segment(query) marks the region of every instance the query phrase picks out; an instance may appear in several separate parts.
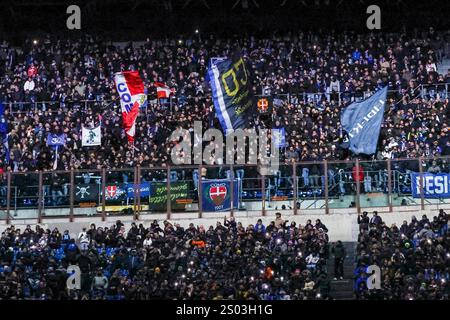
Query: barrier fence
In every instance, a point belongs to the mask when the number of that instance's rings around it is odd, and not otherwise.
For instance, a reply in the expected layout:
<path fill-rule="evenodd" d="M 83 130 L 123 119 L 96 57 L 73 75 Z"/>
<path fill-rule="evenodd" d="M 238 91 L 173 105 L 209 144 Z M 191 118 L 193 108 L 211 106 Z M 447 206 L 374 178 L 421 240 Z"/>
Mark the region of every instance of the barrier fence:
<path fill-rule="evenodd" d="M 260 95 L 256 95 L 256 97 L 265 97 L 269 96 L 292 104 L 309 103 L 319 104 L 323 102 L 329 102 L 333 101 L 345 104 L 360 101 L 369 97 L 373 94 L 373 91 L 347 92 L 339 92 L 331 91 L 329 88 L 322 92 L 272 93 L 269 91 Z M 105 99 L 103 95 L 97 95 L 95 99 L 87 100 L 79 100 L 73 101 L 69 99 L 48 101 L 37 101 L 33 100 L 24 102 L 4 102 L 10 113 L 16 113 L 25 112 L 31 109 L 45 111 L 55 109 L 60 109 L 66 106 L 73 106 L 77 105 L 81 108 L 87 109 L 90 105 L 102 104 L 106 107 L 115 102 L 119 102 L 118 98 L 115 100 Z M 435 99 L 449 99 L 449 83 L 439 83 L 437 84 L 421 84 L 414 88 L 389 90 L 387 96 L 395 99 L 399 102 L 405 94 L 409 94 L 410 98 Z M 169 99 L 156 99 L 150 100 L 161 104 L 170 106 L 175 105 L 184 105 L 186 97 L 179 95 L 174 96 Z"/>
<path fill-rule="evenodd" d="M 8 223 L 17 219 L 35 219 L 40 223 L 43 218 L 65 217 L 72 221 L 85 214 L 101 216 L 104 221 L 107 214 L 133 214 L 135 220 L 146 214 L 165 214 L 169 219 L 179 213 L 196 212 L 200 218 L 205 212 L 202 201 L 212 194 L 202 188 L 203 182 L 212 180 L 233 181 L 225 193 L 232 199 L 237 194 L 237 203 L 231 202 L 231 216 L 238 210 L 255 211 L 263 216 L 270 211 L 292 210 L 296 214 L 313 209 L 322 209 L 328 215 L 330 210 L 354 207 L 358 212 L 373 207 L 387 207 L 391 213 L 396 206 L 419 206 L 423 209 L 430 204 L 437 205 L 450 203 L 449 188 L 450 160 L 449 156 L 436 158 L 398 159 L 375 161 L 352 160 L 348 161 L 295 162 L 281 165 L 273 176 L 261 176 L 256 165 L 206 165 L 194 166 L 139 167 L 115 170 L 83 170 L 28 172 L 7 172 L 3 174 L 0 187 L 0 218 Z"/>

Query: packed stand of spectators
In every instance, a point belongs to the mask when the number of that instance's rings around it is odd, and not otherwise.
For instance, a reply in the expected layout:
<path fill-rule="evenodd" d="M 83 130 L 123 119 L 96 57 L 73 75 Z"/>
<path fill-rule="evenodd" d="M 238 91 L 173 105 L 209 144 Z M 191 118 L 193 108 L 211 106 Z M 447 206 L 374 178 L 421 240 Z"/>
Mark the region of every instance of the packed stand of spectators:
<path fill-rule="evenodd" d="M 404 220 L 400 228 L 396 225 L 387 226 L 375 212 L 370 220 L 366 211 L 358 218 L 360 233 L 358 239 L 355 276 L 355 291 L 357 299 L 400 300 L 448 300 L 450 292 L 450 236 L 448 226 L 449 215 L 441 209 L 438 215 L 433 217 L 431 221 L 424 214 L 420 220 L 413 216 L 410 222 Z M 368 290 L 367 283 L 368 276 L 367 267 L 376 264 L 381 270 L 381 289 Z"/>
<path fill-rule="evenodd" d="M 5 103 L 5 126 L 0 126 L 7 139 L 10 155 L 8 163 L 1 163 L 2 169 L 16 171 L 53 170 L 55 153 L 47 146 L 45 140 L 48 133 L 67 134 L 66 146 L 59 152 L 58 170 L 78 168 L 86 169 L 162 165 L 170 163 L 170 151 L 173 144 L 168 137 L 175 128 L 193 128 L 193 121 L 202 121 L 204 129 L 212 126 L 220 128 L 214 112 L 210 88 L 205 77 L 210 57 L 231 55 L 239 47 L 248 65 L 254 94 L 290 95 L 290 99 L 274 109 L 269 121 L 255 112 L 250 122 L 257 128 L 286 128 L 288 148 L 283 153 L 284 160 L 342 160 L 351 156 L 342 148 L 343 138 L 339 122 L 341 109 L 352 101 L 363 98 L 384 85 L 388 85 L 391 92 L 381 135 L 378 159 L 389 158 L 449 155 L 447 120 L 449 110 L 446 87 L 450 80 L 450 74 L 437 74 L 437 62 L 442 56 L 442 36 L 431 30 L 414 36 L 409 35 L 334 33 L 294 33 L 262 39 L 247 37 L 220 39 L 206 35 L 201 39 L 148 39 L 138 46 L 115 47 L 105 40 L 87 35 L 77 39 L 55 39 L 49 36 L 35 41 L 29 39 L 19 48 L 10 46 L 6 41 L 0 42 L 0 100 Z M 113 80 L 114 73 L 124 70 L 139 70 L 148 90 L 149 100 L 148 108 L 142 111 L 137 123 L 134 149 L 127 144 L 121 123 L 121 115 Z M 81 148 L 81 126 L 93 127 L 102 123 L 102 146 L 95 148 Z M 175 91 L 173 101 L 157 100 L 154 82 L 164 82 Z M 1 160 L 5 159 L 6 148 L 3 142 Z M 416 89 L 420 85 L 426 85 L 422 93 Z"/>
<path fill-rule="evenodd" d="M 174 223 L 166 221 L 160 226 L 155 219 L 149 227 L 133 224 L 128 231 L 120 221 L 110 227 L 96 227 L 93 223 L 87 231 L 85 227 L 74 239 L 67 230 L 61 233 L 58 229 L 45 230 L 37 225 L 35 229 L 28 226 L 24 231 L 9 226 L 0 237 L 0 299 L 107 299 L 112 300 L 135 299 L 261 299 L 265 300 L 316 299 L 329 299 L 330 281 L 326 271 L 326 263 L 329 251 L 327 229 L 319 219 L 314 226 L 309 219 L 305 225 L 296 225 L 282 219 L 278 213 L 276 219 L 266 226 L 260 220 L 254 225 L 245 226 L 231 218 L 208 228 L 191 224 L 185 229 Z M 78 265 L 81 271 L 81 289 L 67 290 L 66 283 L 68 278 L 67 269 L 71 265 Z"/>

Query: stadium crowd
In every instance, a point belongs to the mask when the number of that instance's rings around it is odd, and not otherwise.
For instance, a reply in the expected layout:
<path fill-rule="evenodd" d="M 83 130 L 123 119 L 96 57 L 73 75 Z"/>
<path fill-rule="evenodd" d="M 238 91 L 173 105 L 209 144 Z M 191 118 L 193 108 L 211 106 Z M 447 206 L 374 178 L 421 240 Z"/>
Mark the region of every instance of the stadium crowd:
<path fill-rule="evenodd" d="M 214 114 L 210 88 L 206 78 L 207 64 L 211 57 L 231 55 L 235 48 L 240 48 L 249 68 L 252 81 L 252 91 L 256 95 L 263 93 L 281 97 L 283 104 L 273 108 L 270 120 L 255 112 L 250 122 L 257 128 L 286 128 L 287 150 L 282 152 L 285 160 L 342 160 L 351 157 L 343 147 L 343 137 L 339 122 L 341 109 L 352 101 L 364 98 L 378 88 L 388 84 L 390 94 L 376 159 L 449 155 L 448 124 L 448 99 L 447 86 L 450 82 L 450 74 L 437 74 L 437 63 L 446 53 L 442 51 L 442 35 L 431 29 L 423 34 L 399 34 L 361 35 L 350 33 L 301 33 L 262 39 L 247 37 L 220 39 L 206 35 L 201 39 L 148 39 L 140 45 L 114 46 L 98 37 L 86 36 L 74 39 L 56 39 L 49 36 L 37 40 L 28 39 L 19 49 L 4 41 L 0 45 L 0 99 L 5 105 L 5 113 L 0 132 L 7 135 L 7 147 L 3 142 L 1 159 L 5 159 L 5 152 L 10 151 L 9 163 L 1 162 L 2 169 L 18 172 L 53 169 L 55 153 L 46 144 L 47 133 L 67 134 L 66 146 L 59 152 L 57 170 L 132 167 L 138 164 L 145 167 L 170 163 L 170 151 L 173 144 L 168 137 L 177 127 L 192 128 L 194 121 L 202 121 L 204 129 L 212 127 L 221 128 Z M 121 116 L 112 74 L 124 70 L 139 70 L 148 90 L 148 108 L 142 111 L 137 123 L 134 149 L 127 144 L 121 123 Z M 102 125 L 102 147 L 81 147 L 81 126 L 94 127 Z M 154 82 L 163 82 L 176 91 L 172 100 L 157 100 Z"/>
<path fill-rule="evenodd" d="M 357 219 L 360 226 L 360 233 L 358 239 L 355 276 L 355 291 L 357 299 L 420 300 L 448 300 L 450 292 L 450 236 L 448 228 L 448 215 L 441 209 L 438 215 L 433 217 L 431 222 L 425 214 L 420 220 L 413 216 L 410 223 L 404 220 L 400 227 L 394 224 L 388 227 L 376 213 L 370 220 L 366 211 Z M 367 267 L 371 265 L 378 265 L 381 270 L 381 289 L 367 290 Z"/>
<path fill-rule="evenodd" d="M 231 218 L 208 228 L 191 224 L 186 229 L 175 223 L 166 220 L 161 227 L 156 220 L 147 227 L 133 223 L 128 231 L 120 221 L 109 227 L 96 227 L 93 223 L 87 231 L 85 227 L 74 239 L 67 230 L 61 233 L 57 228 L 46 230 L 38 225 L 34 229 L 29 226 L 23 230 L 10 226 L 2 234 L 0 240 L 0 299 L 105 299 L 112 300 L 135 299 L 262 299 L 266 300 L 329 299 L 330 280 L 326 270 L 326 264 L 329 254 L 327 227 L 318 219 L 314 225 L 309 219 L 304 226 L 284 220 L 278 213 L 276 219 L 266 226 L 260 220 L 254 225 L 245 226 Z M 69 265 L 78 265 L 81 271 L 81 284 L 79 289 L 67 289 L 68 270 Z"/>

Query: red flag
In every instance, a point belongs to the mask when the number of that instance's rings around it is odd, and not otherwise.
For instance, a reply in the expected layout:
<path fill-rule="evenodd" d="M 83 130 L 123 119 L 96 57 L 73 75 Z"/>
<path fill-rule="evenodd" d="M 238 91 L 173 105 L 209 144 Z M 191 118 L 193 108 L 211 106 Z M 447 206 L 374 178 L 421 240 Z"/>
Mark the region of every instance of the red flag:
<path fill-rule="evenodd" d="M 127 71 L 125 72 L 120 72 L 115 74 L 115 80 L 116 88 L 120 96 L 123 124 L 129 142 L 134 142 L 136 120 L 141 106 L 145 103 L 146 99 L 144 84 L 137 71 Z"/>

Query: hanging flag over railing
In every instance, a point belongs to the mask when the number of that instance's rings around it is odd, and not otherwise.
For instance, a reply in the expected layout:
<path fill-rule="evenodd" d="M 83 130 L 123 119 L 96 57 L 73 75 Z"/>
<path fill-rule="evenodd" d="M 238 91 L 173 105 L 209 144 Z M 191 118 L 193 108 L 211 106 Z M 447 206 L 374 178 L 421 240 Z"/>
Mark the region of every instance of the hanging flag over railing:
<path fill-rule="evenodd" d="M 123 127 L 126 133 L 129 142 L 134 142 L 136 120 L 138 116 L 140 108 L 145 105 L 146 99 L 144 84 L 138 72 L 139 71 L 127 71 L 123 72 L 115 73 L 115 82 L 117 91 L 120 97 L 121 106 L 123 122 Z"/>

